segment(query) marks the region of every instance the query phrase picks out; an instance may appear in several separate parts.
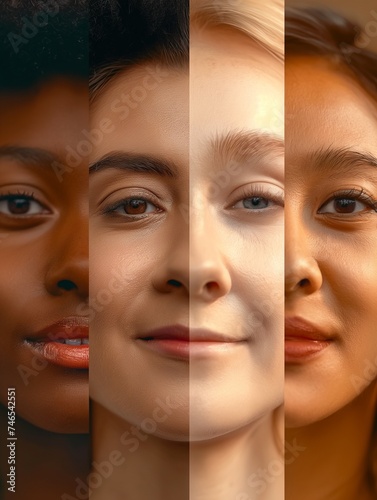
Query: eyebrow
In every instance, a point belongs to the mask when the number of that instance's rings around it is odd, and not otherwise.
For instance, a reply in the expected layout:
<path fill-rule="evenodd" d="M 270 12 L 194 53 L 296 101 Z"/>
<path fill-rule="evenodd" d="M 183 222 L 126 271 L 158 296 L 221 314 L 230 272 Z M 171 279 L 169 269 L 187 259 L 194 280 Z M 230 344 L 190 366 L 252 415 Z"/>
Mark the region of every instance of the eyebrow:
<path fill-rule="evenodd" d="M 254 131 L 231 131 L 226 134 L 220 135 L 216 135 L 211 142 L 211 148 L 216 159 L 218 157 L 223 160 L 235 160 L 241 162 L 252 159 L 256 161 L 261 160 L 284 157 L 284 141 L 282 137 L 268 132 Z"/>
<path fill-rule="evenodd" d="M 0 159 L 5 158 L 9 158 L 17 161 L 26 165 L 29 165 L 47 167 L 45 166 L 51 167 L 53 162 L 60 161 L 60 157 L 51 152 L 40 148 L 25 147 L 17 146 L 11 146 L 7 145 L 5 146 L 0 146 Z"/>
<path fill-rule="evenodd" d="M 94 163 L 89 166 L 89 173 L 91 174 L 110 169 L 124 170 L 126 171 L 140 173 L 155 174 L 168 177 L 176 177 L 178 173 L 178 168 L 174 163 L 150 156 L 124 152 L 120 151 L 114 151 L 107 154 Z"/>
<path fill-rule="evenodd" d="M 355 168 L 377 168 L 377 157 L 368 152 L 359 151 L 347 148 L 335 148 L 331 147 L 326 148 L 322 148 L 310 154 L 309 159 L 310 163 L 320 172 L 329 173 L 329 171 L 341 171 L 344 173 L 350 173 L 355 174 Z"/>

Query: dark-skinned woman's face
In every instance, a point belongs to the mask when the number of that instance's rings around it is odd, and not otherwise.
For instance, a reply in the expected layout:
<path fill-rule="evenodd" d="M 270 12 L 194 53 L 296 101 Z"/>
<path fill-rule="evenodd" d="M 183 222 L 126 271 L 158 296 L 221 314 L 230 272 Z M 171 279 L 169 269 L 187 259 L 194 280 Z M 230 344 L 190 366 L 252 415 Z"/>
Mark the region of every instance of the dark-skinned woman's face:
<path fill-rule="evenodd" d="M 37 426 L 53 432 L 85 432 L 88 426 L 88 325 L 83 313 L 88 294 L 87 249 L 87 159 L 78 149 L 88 122 L 88 101 L 86 83 L 57 79 L 46 83 L 30 92 L 0 98 L 1 117 L 0 134 L 0 346 L 1 359 L 0 381 L 1 403 L 6 404 L 7 387 L 16 387 L 17 415 Z"/>

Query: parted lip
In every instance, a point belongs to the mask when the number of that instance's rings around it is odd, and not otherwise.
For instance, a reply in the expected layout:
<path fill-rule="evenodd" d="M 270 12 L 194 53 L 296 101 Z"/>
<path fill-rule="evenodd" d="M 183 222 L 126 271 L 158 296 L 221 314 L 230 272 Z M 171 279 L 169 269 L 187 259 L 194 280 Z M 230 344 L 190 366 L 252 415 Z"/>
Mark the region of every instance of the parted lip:
<path fill-rule="evenodd" d="M 330 341 L 335 338 L 328 332 L 326 328 L 316 325 L 305 319 L 300 317 L 287 317 L 285 320 L 285 340 L 301 340 L 324 341 Z"/>
<path fill-rule="evenodd" d="M 32 342 L 50 342 L 67 339 L 80 339 L 89 337 L 89 318 L 82 316 L 68 316 L 38 331 L 32 333 L 27 336 L 26 340 Z"/>
<path fill-rule="evenodd" d="M 137 336 L 137 339 L 148 341 L 149 340 L 179 340 L 189 342 L 221 342 L 225 343 L 236 342 L 241 342 L 247 340 L 246 338 L 236 338 L 232 336 L 217 332 L 208 329 L 192 328 L 181 325 L 171 325 L 157 328 L 141 334 Z"/>

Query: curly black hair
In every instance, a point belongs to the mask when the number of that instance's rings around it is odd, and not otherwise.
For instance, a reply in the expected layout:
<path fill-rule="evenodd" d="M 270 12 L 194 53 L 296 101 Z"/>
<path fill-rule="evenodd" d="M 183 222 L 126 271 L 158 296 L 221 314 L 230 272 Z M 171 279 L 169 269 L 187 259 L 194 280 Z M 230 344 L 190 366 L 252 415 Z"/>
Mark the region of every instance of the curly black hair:
<path fill-rule="evenodd" d="M 0 30 L 0 59 L 2 67 L 0 79 L 0 89 L 4 91 L 9 90 L 20 90 L 30 88 L 42 81 L 54 76 L 62 76 L 83 78 L 87 79 L 89 74 L 88 55 L 89 12 L 87 0 L 4 0 L 1 7 Z"/>

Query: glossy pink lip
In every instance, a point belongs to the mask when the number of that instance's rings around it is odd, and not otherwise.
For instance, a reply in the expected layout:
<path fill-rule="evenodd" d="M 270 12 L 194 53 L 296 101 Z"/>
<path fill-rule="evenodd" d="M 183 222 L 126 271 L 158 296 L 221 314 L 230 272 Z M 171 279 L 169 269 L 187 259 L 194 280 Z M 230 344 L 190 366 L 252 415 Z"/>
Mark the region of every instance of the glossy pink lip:
<path fill-rule="evenodd" d="M 285 322 L 285 359 L 286 363 L 297 363 L 304 362 L 310 358 L 318 354 L 331 344 L 333 342 L 333 338 L 322 330 L 309 322 L 303 319 L 295 317 L 288 317 Z"/>
<path fill-rule="evenodd" d="M 206 329 L 190 328 L 180 325 L 173 325 L 159 328 L 138 336 L 137 340 L 143 343 L 143 346 L 158 353 L 187 361 L 191 356 L 200 357 L 205 357 L 226 352 L 230 349 L 245 343 L 248 340 L 244 338 L 236 338 Z"/>
<path fill-rule="evenodd" d="M 76 369 L 89 369 L 89 344 L 72 345 L 63 343 L 66 340 L 71 341 L 85 339 L 89 339 L 89 323 L 88 318 L 72 316 L 63 319 L 29 335 L 26 340 L 26 344 L 48 361 L 61 367 Z"/>

